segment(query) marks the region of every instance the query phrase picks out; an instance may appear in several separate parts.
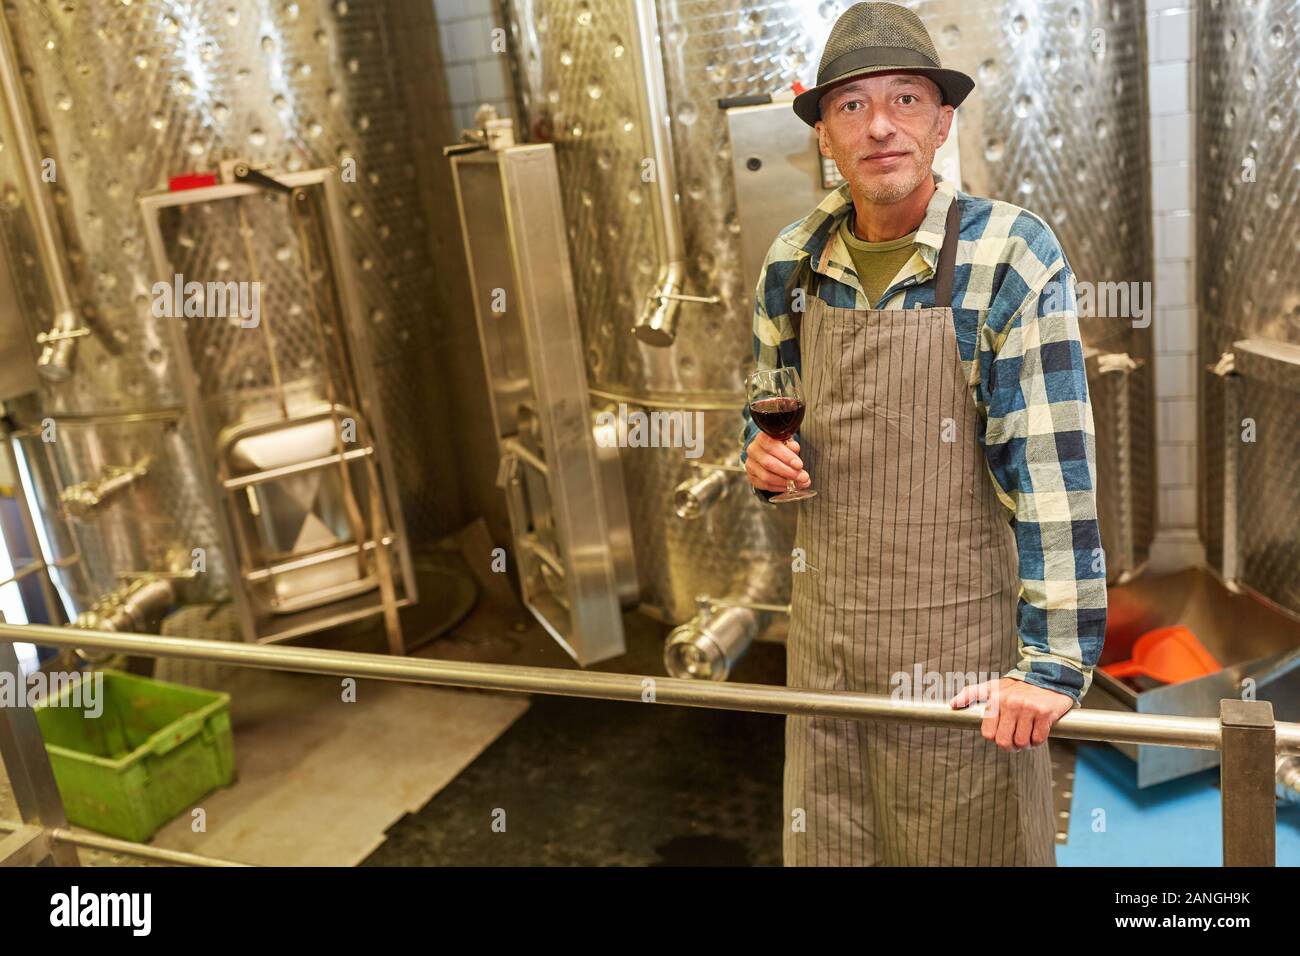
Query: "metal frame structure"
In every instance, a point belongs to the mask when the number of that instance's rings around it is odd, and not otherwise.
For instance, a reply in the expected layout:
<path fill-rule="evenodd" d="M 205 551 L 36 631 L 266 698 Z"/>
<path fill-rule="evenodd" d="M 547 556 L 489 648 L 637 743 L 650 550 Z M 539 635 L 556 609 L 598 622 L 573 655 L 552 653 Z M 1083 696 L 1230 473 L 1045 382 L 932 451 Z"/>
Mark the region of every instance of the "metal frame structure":
<path fill-rule="evenodd" d="M 20 567 L 15 567 L 10 578 L 0 581 L 0 587 L 20 581 L 33 574 L 38 574 L 46 614 L 50 621 L 66 620 L 67 613 L 56 591 L 52 571 L 73 568 L 84 570 L 75 536 L 69 528 L 65 536 L 71 545 L 71 554 L 65 558 L 56 558 L 52 542 L 48 555 L 37 531 L 38 523 L 33 513 L 26 483 L 14 444 L 19 438 L 18 433 L 8 431 L 4 424 L 0 423 L 0 455 L 4 456 L 8 468 L 17 484 L 17 492 L 14 497 L 28 546 L 32 552 L 32 559 Z M 52 455 L 47 442 L 46 453 L 53 468 Z M 56 468 L 54 480 L 58 481 Z M 60 519 L 66 522 L 60 513 Z"/>
<path fill-rule="evenodd" d="M 454 154 L 451 165 L 500 460 L 497 484 L 505 490 L 523 601 L 540 623 L 578 664 L 586 666 L 623 654 L 622 606 L 637 603 L 637 578 L 617 450 L 611 451 L 611 468 L 603 467 L 593 428 L 554 147 L 543 143 Z M 507 306 L 494 307 L 498 294 Z"/>
<path fill-rule="evenodd" d="M 326 167 L 295 173 L 278 173 L 273 182 L 296 195 L 306 189 L 322 189 L 323 232 L 335 279 L 342 324 L 346 327 L 348 354 L 339 357 L 340 367 L 351 369 L 357 400 L 373 445 L 363 457 L 369 470 L 371 538 L 358 533 L 356 551 L 360 562 L 370 544 L 377 558 L 380 593 L 378 604 L 357 596 L 341 608 L 329 605 L 296 615 L 273 629 L 260 628 L 246 585 L 239 526 L 229 498 L 248 482 L 230 482 L 217 456 L 218 435 L 212 435 L 183 323 L 170 325 L 171 344 L 178 361 L 187 413 L 195 443 L 195 452 L 206 474 L 215 477 L 217 487 L 208 487 L 219 521 L 219 540 L 231 563 L 231 595 L 245 636 L 261 642 L 285 641 L 328 627 L 383 613 L 392 654 L 405 653 L 396 610 L 417 600 L 415 579 L 403 517 L 393 479 L 395 472 L 372 371 L 373 361 L 357 290 L 348 270 L 351 259 L 342 229 L 336 170 Z M 162 210 L 187 205 L 257 196 L 262 188 L 247 181 L 145 196 L 138 201 L 144 218 L 146 236 L 156 273 L 162 277 L 173 272 L 160 221 Z M 346 496 L 355 498 L 346 475 L 351 454 L 340 447 L 335 454 L 312 464 L 313 468 L 337 465 L 344 476 Z M 392 566 L 394 556 L 400 567 L 400 597 Z M 339 555 L 333 552 L 309 556 L 311 560 L 331 560 Z M 331 398 L 327 403 L 332 415 L 340 407 Z M 332 390 L 331 374 L 326 367 L 322 374 Z M 281 385 L 280 401 L 289 419 Z M 353 499 L 350 513 L 360 511 Z"/>
<path fill-rule="evenodd" d="M 186 658 L 257 668 L 470 688 L 646 703 L 646 675 L 404 658 L 302 647 L 218 643 L 187 639 L 0 623 L 0 671 L 19 672 L 12 642 L 19 641 L 66 647 L 87 647 L 136 655 Z M 1054 737 L 1117 743 L 1151 744 L 1221 751 L 1224 866 L 1272 866 L 1276 863 L 1274 768 L 1277 754 L 1300 754 L 1300 723 L 1274 723 L 1271 705 L 1265 701 L 1222 700 L 1219 719 L 1119 713 L 1077 708 L 1063 716 L 1051 729 Z M 104 848 L 165 862 L 204 865 L 232 864 L 130 843 L 70 834 L 34 713 L 22 707 L 0 709 L 0 756 L 9 770 L 23 822 L 0 824 L 12 834 L 0 843 L 0 865 L 53 861 L 76 866 L 75 845 Z M 982 705 L 954 711 L 946 702 L 895 700 L 886 695 L 652 677 L 652 703 L 751 712 L 895 722 L 974 729 L 983 719 Z"/>

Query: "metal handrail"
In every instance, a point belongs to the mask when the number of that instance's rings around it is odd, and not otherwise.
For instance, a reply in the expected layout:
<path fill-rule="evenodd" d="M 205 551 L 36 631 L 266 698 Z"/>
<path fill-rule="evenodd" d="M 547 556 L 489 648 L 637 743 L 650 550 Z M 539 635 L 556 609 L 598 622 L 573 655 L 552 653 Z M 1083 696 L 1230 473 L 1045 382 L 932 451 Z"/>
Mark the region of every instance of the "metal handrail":
<path fill-rule="evenodd" d="M 139 844 L 98 834 L 82 833 L 55 826 L 47 831 L 51 841 L 107 852 L 133 856 L 144 859 L 184 866 L 241 868 L 253 866 L 249 864 L 175 850 Z M 18 832 L 24 825 L 10 821 L 0 820 L 0 832 Z"/>
<path fill-rule="evenodd" d="M 394 657 L 390 655 L 301 647 L 230 643 L 28 624 L 0 623 L 0 641 L 20 641 L 70 648 L 92 648 L 145 656 L 200 660 L 254 668 L 470 688 L 753 712 L 972 728 L 984 719 L 984 706 L 978 703 L 957 711 L 945 702 L 897 699 L 884 695 L 754 684 L 718 683 L 676 678 L 567 669 Z M 1232 780 L 1245 780 L 1247 772 L 1270 755 L 1259 750 L 1267 739 L 1254 733 L 1267 730 L 1275 754 L 1300 754 L 1300 723 L 1257 722 L 1255 715 L 1222 719 L 1075 709 L 1062 716 L 1051 728 L 1051 736 L 1089 741 L 1186 747 L 1224 752 L 1225 863 L 1271 861 L 1273 825 L 1259 809 L 1271 794 L 1271 773 L 1262 778 L 1251 772 L 1249 781 L 1229 788 L 1227 754 L 1232 753 Z M 1227 842 L 1230 797 L 1233 839 L 1231 853 Z M 72 843 L 65 828 L 56 828 L 58 839 Z M 1261 778 L 1270 785 L 1267 792 L 1261 789 Z M 120 852 L 133 852 L 125 846 L 114 846 Z M 1244 734 L 1255 738 L 1247 745 Z"/>
<path fill-rule="evenodd" d="M 258 668 L 472 688 L 790 715 L 910 722 L 936 726 L 970 727 L 983 720 L 982 704 L 955 711 L 945 702 L 894 699 L 886 695 L 753 684 L 706 682 L 688 679 L 555 668 L 394 657 L 389 655 L 313 648 L 202 641 L 192 639 L 31 625 L 0 624 L 0 638 L 65 647 L 91 648 L 147 656 L 174 657 Z M 1119 743 L 1165 745 L 1211 750 L 1221 746 L 1220 721 L 1214 718 L 1174 716 L 1077 709 L 1062 716 L 1051 728 L 1052 737 Z M 1275 724 L 1278 753 L 1300 754 L 1300 723 Z"/>

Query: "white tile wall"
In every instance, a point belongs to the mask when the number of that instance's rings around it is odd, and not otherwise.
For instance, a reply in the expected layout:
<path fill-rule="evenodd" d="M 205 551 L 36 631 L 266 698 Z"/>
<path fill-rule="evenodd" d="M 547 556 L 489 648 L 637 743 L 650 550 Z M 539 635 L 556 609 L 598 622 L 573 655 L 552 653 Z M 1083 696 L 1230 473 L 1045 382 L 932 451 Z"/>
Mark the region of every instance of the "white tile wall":
<path fill-rule="evenodd" d="M 1158 403 L 1157 427 L 1160 433 L 1161 442 L 1170 442 L 1178 444 L 1186 444 L 1195 442 L 1197 428 L 1196 403 L 1194 398 L 1162 397 Z M 1160 485 L 1173 486 L 1183 484 L 1181 475 L 1160 476 Z"/>
<path fill-rule="evenodd" d="M 1158 164 L 1173 163 L 1192 160 L 1194 139 L 1192 116 L 1189 113 L 1152 117 L 1152 162 Z"/>
<path fill-rule="evenodd" d="M 1196 330 L 1197 312 L 1192 306 L 1171 306 L 1165 305 L 1157 308 L 1155 326 L 1156 335 L 1155 344 L 1156 354 L 1191 353 L 1196 349 Z M 1158 273 L 1157 284 L 1162 280 Z"/>
<path fill-rule="evenodd" d="M 1155 295 L 1158 308 L 1190 306 L 1195 301 L 1194 290 L 1191 285 L 1192 277 L 1192 260 L 1161 260 L 1157 255 Z"/>
<path fill-rule="evenodd" d="M 1191 160 L 1176 163 L 1154 164 L 1153 168 L 1154 178 L 1152 193 L 1153 212 L 1161 213 L 1188 209 L 1191 201 Z"/>
<path fill-rule="evenodd" d="M 1191 211 L 1183 209 L 1156 216 L 1156 254 L 1159 258 L 1167 260 L 1176 259 L 1190 261 L 1193 255 L 1192 242 L 1194 226 Z"/>
<path fill-rule="evenodd" d="M 1156 398 L 1157 534 L 1152 550 L 1152 565 L 1168 568 L 1197 562 L 1200 548 L 1195 535 L 1197 508 L 1196 465 L 1198 369 L 1195 296 L 1195 91 L 1192 79 L 1195 69 L 1195 21 L 1197 0 L 1146 0 L 1153 220 L 1154 230 L 1156 316 L 1154 321 L 1155 385 Z"/>
<path fill-rule="evenodd" d="M 1161 474 L 1170 474 L 1174 475 L 1187 472 L 1195 468 L 1195 448 L 1190 445 L 1165 444 L 1158 448 L 1157 466 Z"/>
<path fill-rule="evenodd" d="M 1173 528 L 1193 528 L 1196 522 L 1196 493 L 1194 488 L 1161 488 L 1158 497 L 1158 506 L 1163 515 L 1167 516 L 1168 524 Z"/>
<path fill-rule="evenodd" d="M 1149 31 L 1148 38 L 1151 58 L 1148 69 L 1150 103 L 1153 115 L 1167 115 L 1188 112 L 1191 104 L 1191 87 L 1188 61 L 1163 63 L 1155 61 L 1155 54 L 1150 48 L 1154 43 L 1153 31 Z"/>
<path fill-rule="evenodd" d="M 1191 28 L 1191 15 L 1188 10 L 1177 7 L 1172 7 L 1161 12 L 1155 17 L 1154 46 L 1154 56 L 1152 62 L 1161 63 L 1178 63 L 1191 64 L 1193 40 Z"/>
<path fill-rule="evenodd" d="M 509 66 L 506 54 L 492 52 L 493 30 L 500 27 L 492 0 L 428 0 L 433 6 L 440 36 L 449 89 L 449 101 L 439 105 L 449 114 L 449 121 L 456 130 L 472 127 L 475 113 L 480 105 L 490 102 L 503 116 L 513 115 L 514 109 L 510 94 Z"/>
<path fill-rule="evenodd" d="M 1193 378 L 1195 362 L 1195 354 L 1177 354 L 1161 353 L 1156 355 L 1156 374 L 1162 383 L 1161 392 L 1165 398 L 1195 398 L 1196 392 Z"/>

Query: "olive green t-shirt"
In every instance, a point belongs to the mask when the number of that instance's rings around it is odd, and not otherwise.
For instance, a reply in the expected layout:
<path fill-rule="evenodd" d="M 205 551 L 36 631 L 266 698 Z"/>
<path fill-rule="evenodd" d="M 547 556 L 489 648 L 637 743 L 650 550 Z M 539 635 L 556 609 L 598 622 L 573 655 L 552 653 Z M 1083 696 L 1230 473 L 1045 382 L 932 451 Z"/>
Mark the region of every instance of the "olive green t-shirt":
<path fill-rule="evenodd" d="M 898 272 L 910 259 L 914 250 L 916 231 L 896 239 L 879 242 L 870 242 L 857 238 L 851 227 L 853 217 L 851 213 L 843 219 L 840 228 L 840 234 L 847 248 L 860 282 L 873 309 Z"/>

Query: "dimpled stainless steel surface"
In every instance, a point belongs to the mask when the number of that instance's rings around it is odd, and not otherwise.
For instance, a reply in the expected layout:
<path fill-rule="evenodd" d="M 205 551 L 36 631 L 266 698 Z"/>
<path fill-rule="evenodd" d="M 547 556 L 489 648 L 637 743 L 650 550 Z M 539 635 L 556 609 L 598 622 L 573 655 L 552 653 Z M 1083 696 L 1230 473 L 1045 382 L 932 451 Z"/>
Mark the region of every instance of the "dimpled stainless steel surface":
<path fill-rule="evenodd" d="M 62 576 L 79 611 L 121 583 L 117 573 L 169 568 L 169 556 L 178 551 L 184 556 L 183 567 L 191 567 L 193 547 L 205 547 L 206 573 L 191 581 L 176 581 L 179 596 L 225 596 L 228 583 L 227 568 L 221 551 L 209 544 L 217 540 L 186 426 L 171 422 L 96 421 L 92 424 L 75 418 L 55 418 L 55 441 L 46 446 L 39 433 L 22 438 L 22 452 L 43 492 L 41 512 L 47 526 L 58 525 L 50 537 L 56 561 L 79 551 L 81 568 L 73 567 Z M 147 473 L 132 490 L 110 503 L 90 522 L 61 519 L 57 505 L 57 489 L 98 477 L 106 465 L 126 465 L 146 460 Z M 57 481 L 47 470 L 52 466 L 58 468 Z M 69 533 L 75 543 L 63 541 Z"/>
<path fill-rule="evenodd" d="M 25 424 L 45 417 L 137 412 L 181 407 L 179 383 L 164 324 L 176 320 L 151 316 L 151 274 L 137 201 L 139 195 L 165 188 L 169 176 L 201 169 L 215 171 L 221 160 L 247 157 L 253 163 L 295 171 L 335 164 L 356 174 L 341 179 L 347 230 L 364 314 L 371 323 L 376 375 L 393 444 L 401 501 L 413 539 L 449 531 L 455 507 L 438 505 L 429 488 L 455 499 L 456 475 L 451 459 L 426 439 L 436 388 L 428 369 L 436 366 L 430 316 L 437 299 L 418 176 L 423 156 L 416 120 L 407 113 L 412 76 L 438 69 L 440 56 L 430 13 L 407 1 L 254 2 L 254 0 L 25 0 L 3 7 L 9 28 L 14 32 L 39 141 L 57 173 L 50 187 L 72 272 L 76 297 L 94 334 L 78 342 L 74 376 L 65 385 L 43 387 L 37 399 L 23 405 Z M 149 479 L 162 489 L 146 503 L 158 538 L 215 549 L 214 516 L 202 494 L 192 455 L 164 436 L 156 422 L 131 426 L 130 439 L 115 449 L 108 429 L 87 448 L 59 442 L 55 447 L 65 482 L 82 480 L 92 465 L 121 464 L 128 444 L 167 445 L 174 453 L 157 461 Z M 48 326 L 50 316 L 12 150 L 0 150 L 0 213 L 7 246 L 13 251 L 31 335 Z M 123 568 L 112 562 L 148 557 L 133 538 L 131 508 L 145 509 L 145 501 L 116 506 L 125 512 L 121 520 L 79 531 L 93 580 L 109 578 Z M 208 357 L 212 386 L 228 393 L 233 405 L 241 392 L 264 384 L 264 365 L 237 353 Z M 271 221 L 254 224 L 253 244 L 260 267 L 271 273 L 295 263 L 282 254 L 289 245 Z M 251 280 L 238 241 L 234 250 L 216 248 L 236 236 L 196 231 L 196 242 L 211 243 L 211 263 L 229 265 L 222 278 Z M 287 297 L 271 298 L 265 305 L 277 310 L 293 309 Z M 211 595 L 219 598 L 223 575 L 211 576 Z M 307 339 L 296 343 L 303 362 L 310 363 Z"/>
<path fill-rule="evenodd" d="M 348 390 L 340 354 L 320 340 L 314 309 L 327 330 L 340 318 L 336 302 L 323 282 L 327 254 L 319 237 L 319 189 L 304 192 L 309 224 L 303 230 L 304 245 L 289 213 L 290 199 L 279 193 L 261 193 L 250 197 L 167 208 L 159 212 L 160 231 L 173 268 L 189 282 L 227 282 L 245 276 L 260 283 L 260 315 L 255 325 L 238 314 L 187 322 L 184 326 L 191 360 L 200 390 L 212 407 L 212 434 L 236 422 L 255 405 L 262 414 L 275 413 L 275 391 L 279 383 L 302 400 L 325 401 L 327 372 L 339 401 L 355 406 L 356 398 Z"/>
<path fill-rule="evenodd" d="M 556 142 L 591 384 L 609 395 L 651 401 L 734 405 L 734 415 L 709 413 L 710 449 L 735 447 L 744 375 L 752 361 L 750 329 L 755 289 L 739 266 L 740 248 L 726 122 L 716 103 L 721 97 L 782 91 L 796 79 L 811 84 L 824 38 L 847 2 L 832 0 L 662 0 L 658 3 L 688 265 L 686 293 L 722 296 L 720 306 L 683 303 L 674 347 L 655 349 L 626 334 L 656 274 L 650 188 L 640 175 L 648 152 L 627 3 L 615 0 L 501 0 L 513 37 L 517 84 L 527 134 Z M 1149 210 L 1143 13 L 1141 4 L 1076 0 L 962 2 L 929 0 L 912 4 L 931 29 L 943 61 L 976 77 L 977 89 L 959 111 L 963 187 L 971 193 L 1001 198 L 1032 209 L 1053 226 L 1080 281 L 1151 281 Z M 708 523 L 683 524 L 672 512 L 671 490 L 690 473 L 682 457 L 640 450 L 626 472 L 646 601 L 679 622 L 694 591 L 722 594 L 768 553 L 779 565 L 788 563 L 789 538 L 771 523 L 778 515 L 739 494 L 717 504 Z M 1126 317 L 1080 320 L 1088 345 L 1149 361 L 1150 330 L 1134 330 Z M 1154 487 L 1149 450 L 1135 449 L 1134 526 L 1136 560 L 1144 558 L 1151 536 Z M 1151 438 L 1150 371 L 1131 376 L 1131 429 L 1135 442 Z M 1118 482 L 1105 470 L 1098 476 L 1103 495 Z"/>
<path fill-rule="evenodd" d="M 718 598 L 743 597 L 761 603 L 785 603 L 789 598 L 791 554 L 796 514 L 795 508 L 764 505 L 753 496 L 743 474 L 733 472 L 725 494 L 696 519 L 686 521 L 674 514 L 674 490 L 682 479 L 699 473 L 680 448 L 622 448 L 628 505 L 645 608 L 670 623 L 683 623 L 695 614 L 694 598 L 702 592 Z M 697 460 L 717 462 L 735 453 L 734 411 L 701 412 L 705 438 L 703 453 Z"/>
<path fill-rule="evenodd" d="M 1300 344 L 1300 218 L 1300 131 L 1295 118 L 1295 95 L 1300 76 L 1300 2 L 1208 0 L 1198 6 L 1199 31 L 1197 56 L 1199 131 L 1197 210 L 1200 362 L 1210 365 L 1237 340 L 1250 339 Z M 1296 569 L 1300 564 L 1300 514 L 1296 501 L 1300 419 L 1295 414 L 1297 393 L 1272 384 L 1243 381 L 1241 415 L 1255 420 L 1259 442 L 1240 446 L 1238 539 L 1241 581 L 1293 611 L 1300 612 L 1300 591 Z M 1206 373 L 1207 399 L 1201 409 L 1204 446 L 1201 531 L 1212 563 L 1219 565 L 1224 548 L 1221 509 L 1223 478 L 1222 382 Z M 1229 440 L 1240 440 L 1241 427 L 1231 429 Z"/>
<path fill-rule="evenodd" d="M 1256 439 L 1240 445 L 1237 500 L 1239 580 L 1289 610 L 1300 614 L 1300 457 L 1297 453 L 1296 409 L 1300 403 L 1300 390 L 1268 383 L 1243 375 L 1241 413 L 1257 422 Z"/>

